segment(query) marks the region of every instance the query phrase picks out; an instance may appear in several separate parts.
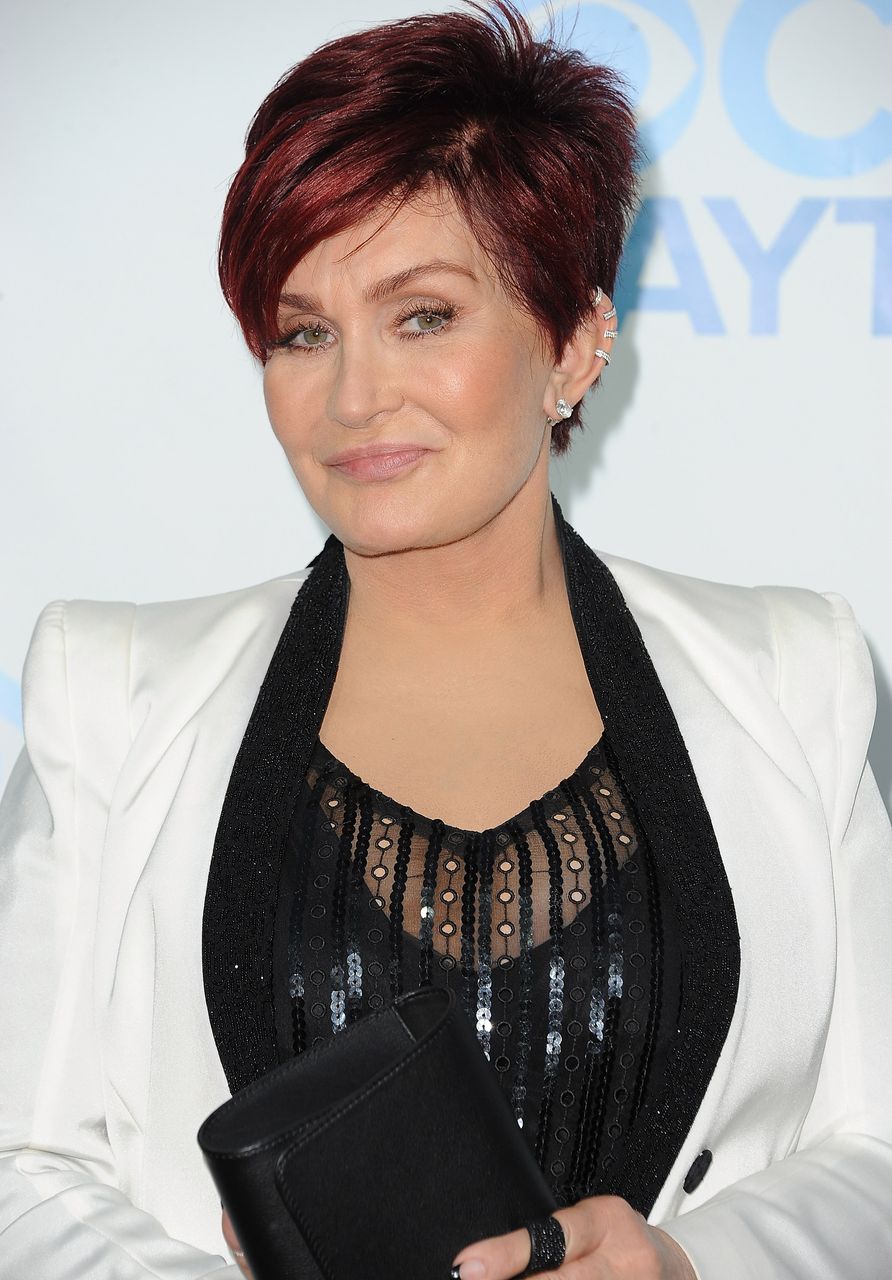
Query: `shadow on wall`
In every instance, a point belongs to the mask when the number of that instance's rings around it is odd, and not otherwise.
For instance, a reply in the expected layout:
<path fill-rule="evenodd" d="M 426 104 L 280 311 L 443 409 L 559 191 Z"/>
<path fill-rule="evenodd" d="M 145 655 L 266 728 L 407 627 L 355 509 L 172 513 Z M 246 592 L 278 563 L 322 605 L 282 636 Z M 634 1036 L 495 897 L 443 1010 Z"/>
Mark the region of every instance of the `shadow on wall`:
<path fill-rule="evenodd" d="M 635 225 L 636 234 L 629 237 L 620 265 L 613 300 L 618 313 L 613 326 L 620 332 L 615 344 L 615 358 L 588 394 L 584 408 L 582 429 L 571 435 L 572 467 L 564 469 L 559 465 L 553 469 L 552 486 L 561 505 L 569 512 L 575 496 L 585 497 L 591 488 L 591 476 L 603 465 L 605 445 L 610 435 L 620 427 L 633 397 L 639 370 L 636 336 L 640 312 L 638 308 L 642 275 L 641 264 L 638 258 L 642 246 L 652 244 L 654 237 L 652 224 L 656 217 L 656 207 L 652 198 L 659 184 L 657 165 L 650 165 L 641 178 L 641 204 Z M 648 149 L 647 137 L 642 129 L 642 140 L 646 154 Z"/>
<path fill-rule="evenodd" d="M 22 744 L 22 729 L 20 690 L 18 682 L 0 671 L 0 795 L 4 788 Z"/>
<path fill-rule="evenodd" d="M 877 703 L 876 721 L 869 751 L 869 758 L 881 793 L 884 797 L 887 806 L 892 816 L 892 686 L 875 650 L 867 640 L 873 662 L 876 681 Z"/>

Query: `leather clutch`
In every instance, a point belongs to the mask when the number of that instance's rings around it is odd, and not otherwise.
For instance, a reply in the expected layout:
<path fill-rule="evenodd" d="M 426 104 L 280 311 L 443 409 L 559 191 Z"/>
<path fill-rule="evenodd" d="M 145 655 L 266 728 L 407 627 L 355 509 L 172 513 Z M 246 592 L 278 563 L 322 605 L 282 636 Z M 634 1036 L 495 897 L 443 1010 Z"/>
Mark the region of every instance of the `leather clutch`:
<path fill-rule="evenodd" d="M 398 996 L 388 1008 L 358 1018 L 328 1040 L 301 1053 L 255 1080 L 208 1116 L 196 1137 L 256 1280 L 448 1280 L 454 1255 L 477 1239 L 507 1232 L 557 1209 L 557 1203 L 519 1127 L 497 1078 L 452 988 L 427 986 Z"/>

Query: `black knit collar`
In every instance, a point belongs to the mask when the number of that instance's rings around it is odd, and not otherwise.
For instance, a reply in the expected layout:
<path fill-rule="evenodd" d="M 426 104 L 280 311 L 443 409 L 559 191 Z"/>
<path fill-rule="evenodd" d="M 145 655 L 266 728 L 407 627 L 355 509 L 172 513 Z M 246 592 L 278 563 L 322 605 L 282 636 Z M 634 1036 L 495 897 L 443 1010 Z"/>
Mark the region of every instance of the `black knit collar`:
<path fill-rule="evenodd" d="M 739 942 L 732 896 L 714 832 L 681 732 L 634 618 L 610 570 L 566 521 L 552 494 L 571 610 L 589 680 L 615 755 L 665 885 L 672 897 L 684 967 L 684 1022 L 649 1110 L 649 1123 L 637 1127 L 627 1158 L 628 1184 L 623 1193 L 638 1206 L 652 1206 L 687 1135 L 713 1073 L 733 1015 L 739 979 Z M 346 620 L 349 582 L 342 542 L 330 535 L 298 592 L 271 661 L 237 755 L 222 808 L 209 871 L 203 919 L 203 973 L 210 1022 L 230 1088 L 235 1091 L 278 1063 L 273 996 L 273 931 L 281 866 L 290 820 L 334 684 Z"/>

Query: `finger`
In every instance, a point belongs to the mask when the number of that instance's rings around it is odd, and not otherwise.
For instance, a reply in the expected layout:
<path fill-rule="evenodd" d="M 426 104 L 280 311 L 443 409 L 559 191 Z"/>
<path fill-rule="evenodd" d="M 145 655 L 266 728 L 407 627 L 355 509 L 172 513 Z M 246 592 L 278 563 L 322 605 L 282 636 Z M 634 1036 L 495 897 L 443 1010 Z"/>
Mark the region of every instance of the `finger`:
<path fill-rule="evenodd" d="M 617 1196 L 597 1195 L 584 1198 L 570 1206 L 556 1210 L 550 1215 L 558 1220 L 563 1228 L 566 1245 L 566 1253 L 561 1269 L 568 1268 L 568 1280 L 577 1268 L 570 1266 L 583 1258 L 590 1269 L 594 1260 L 590 1256 L 601 1246 L 609 1232 L 632 1213 L 630 1206 Z M 525 1226 L 515 1231 L 476 1242 L 461 1250 L 453 1261 L 453 1275 L 459 1274 L 460 1280 L 508 1280 L 526 1270 L 531 1258 L 531 1237 Z M 595 1280 L 598 1272 L 592 1268 L 590 1280 Z"/>
<path fill-rule="evenodd" d="M 234 1257 L 236 1263 L 247 1278 L 251 1280 L 252 1274 L 246 1260 L 244 1252 L 240 1249 L 240 1244 L 228 1214 L 224 1206 L 222 1222 L 222 1229 L 224 1237 Z"/>
<path fill-rule="evenodd" d="M 230 1248 L 234 1251 L 240 1249 L 239 1242 L 231 1222 L 228 1212 L 224 1206 L 222 1218 L 222 1231 L 225 1239 Z"/>
<path fill-rule="evenodd" d="M 531 1238 L 526 1226 L 506 1234 L 478 1241 L 461 1250 L 454 1258 L 452 1276 L 461 1280 L 507 1280 L 520 1274 L 528 1267 L 531 1257 Z M 604 1229 L 597 1220 L 603 1215 L 592 1201 L 606 1197 L 594 1197 L 568 1207 L 556 1210 L 550 1215 L 559 1221 L 564 1232 L 566 1251 L 562 1267 L 574 1262 L 590 1253 L 604 1235 Z"/>

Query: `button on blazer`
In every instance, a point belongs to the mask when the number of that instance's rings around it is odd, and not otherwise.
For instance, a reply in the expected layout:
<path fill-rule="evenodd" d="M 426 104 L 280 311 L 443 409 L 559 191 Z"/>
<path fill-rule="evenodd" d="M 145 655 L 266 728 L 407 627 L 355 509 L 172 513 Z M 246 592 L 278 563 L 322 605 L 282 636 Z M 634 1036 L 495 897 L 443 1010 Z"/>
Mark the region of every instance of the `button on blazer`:
<path fill-rule="evenodd" d="M 305 570 L 236 592 L 161 605 L 54 601 L 38 619 L 22 678 L 25 743 L 0 807 L 0 1279 L 178 1280 L 240 1277 L 222 1236 L 220 1203 L 194 1137 L 202 1120 L 231 1093 L 203 983 L 202 924 L 212 853 L 236 757 L 296 595 L 311 571 Z M 866 757 L 876 706 L 873 666 L 858 622 L 841 594 L 780 586 L 745 587 L 697 579 L 598 551 L 635 625 L 679 730 L 716 837 L 739 933 L 739 970 L 727 1024 L 648 1215 L 685 1247 L 701 1280 L 875 1280 L 892 1272 L 892 828 Z"/>

